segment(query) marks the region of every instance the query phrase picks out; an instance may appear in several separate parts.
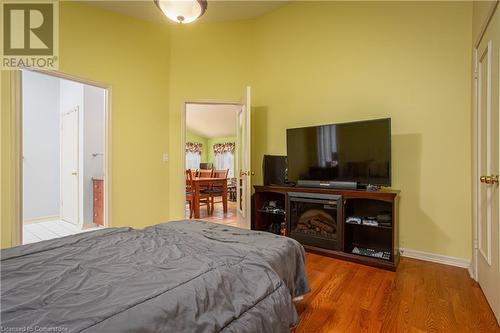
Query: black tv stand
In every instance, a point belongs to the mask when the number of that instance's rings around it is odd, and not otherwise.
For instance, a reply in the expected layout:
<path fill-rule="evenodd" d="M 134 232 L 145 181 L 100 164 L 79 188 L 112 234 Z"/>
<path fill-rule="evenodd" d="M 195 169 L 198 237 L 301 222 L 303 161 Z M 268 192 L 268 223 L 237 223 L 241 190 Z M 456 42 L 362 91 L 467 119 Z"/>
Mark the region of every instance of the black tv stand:
<path fill-rule="evenodd" d="M 290 221 L 289 193 L 297 192 L 308 193 L 308 198 L 318 194 L 318 199 L 327 195 L 336 195 L 341 197 L 341 201 L 337 204 L 339 208 L 338 225 L 338 233 L 336 241 L 337 246 L 328 248 L 321 243 L 308 242 L 301 239 L 294 238 L 301 242 L 307 251 L 395 271 L 399 262 L 398 217 L 398 211 L 399 191 L 395 190 L 381 189 L 379 191 L 332 189 L 302 187 L 298 185 L 294 187 L 280 186 L 254 186 L 255 190 L 252 203 L 252 230 L 267 231 L 273 229 L 271 225 L 286 223 L 287 229 L 287 236 L 293 236 L 294 232 L 290 228 Z M 277 206 L 285 210 L 285 216 L 267 213 L 261 209 L 267 205 L 270 201 L 275 201 Z M 361 223 L 357 223 L 353 217 L 361 219 Z M 373 222 L 374 216 L 377 224 Z"/>

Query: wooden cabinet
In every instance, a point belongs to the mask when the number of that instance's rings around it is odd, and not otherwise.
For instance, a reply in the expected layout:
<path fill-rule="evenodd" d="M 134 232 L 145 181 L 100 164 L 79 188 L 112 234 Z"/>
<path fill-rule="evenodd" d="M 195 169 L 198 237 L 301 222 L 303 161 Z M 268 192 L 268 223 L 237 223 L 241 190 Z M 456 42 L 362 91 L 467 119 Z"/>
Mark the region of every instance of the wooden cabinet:
<path fill-rule="evenodd" d="M 104 184 L 103 179 L 94 178 L 92 179 L 93 183 L 93 223 L 102 226 L 104 225 Z"/>
<path fill-rule="evenodd" d="M 269 231 L 274 232 L 278 229 L 271 226 L 284 221 L 287 223 L 287 234 L 301 242 L 306 250 L 317 253 L 391 270 L 396 270 L 399 261 L 398 214 L 399 191 L 393 190 L 370 191 L 358 190 L 345 190 L 276 186 L 255 186 L 255 192 L 253 196 L 252 225 L 253 230 Z M 293 225 L 291 221 L 291 210 L 289 197 L 296 196 L 297 192 L 306 193 L 311 199 L 316 195 L 321 198 L 327 195 L 336 195 L 341 197 L 341 204 L 338 204 L 339 213 L 335 219 L 341 224 L 337 226 L 338 233 L 337 244 L 334 248 L 316 245 L 312 242 L 308 242 L 293 236 Z M 374 225 L 349 223 L 353 216 L 369 222 L 369 219 L 378 220 L 383 218 L 385 222 Z M 284 215 L 274 214 L 263 208 L 268 207 L 270 202 L 282 209 Z M 384 257 L 369 256 L 366 252 L 359 252 L 366 249 L 385 254 Z"/>

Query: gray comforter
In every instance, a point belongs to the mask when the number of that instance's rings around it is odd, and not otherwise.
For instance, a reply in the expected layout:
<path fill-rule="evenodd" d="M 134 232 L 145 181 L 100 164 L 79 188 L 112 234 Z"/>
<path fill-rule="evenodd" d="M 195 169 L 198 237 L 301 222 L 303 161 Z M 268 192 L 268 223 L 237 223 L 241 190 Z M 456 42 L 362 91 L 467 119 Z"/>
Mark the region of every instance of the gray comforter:
<path fill-rule="evenodd" d="M 19 328 L 28 331 L 75 332 L 287 332 L 299 321 L 292 299 L 309 291 L 309 286 L 305 272 L 303 247 L 294 240 L 263 232 L 256 232 L 198 221 L 180 221 L 162 224 L 139 230 L 128 228 L 105 229 L 3 250 L 1 254 L 1 332 Z"/>

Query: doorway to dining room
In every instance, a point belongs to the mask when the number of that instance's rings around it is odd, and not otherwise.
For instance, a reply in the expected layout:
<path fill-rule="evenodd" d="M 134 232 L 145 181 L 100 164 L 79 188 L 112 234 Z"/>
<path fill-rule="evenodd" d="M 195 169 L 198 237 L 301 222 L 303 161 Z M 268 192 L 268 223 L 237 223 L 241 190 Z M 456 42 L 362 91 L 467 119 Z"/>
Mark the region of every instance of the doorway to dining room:
<path fill-rule="evenodd" d="M 237 130 L 238 114 L 241 110 L 242 106 L 238 104 L 210 103 L 186 103 L 185 150 L 186 180 L 186 197 L 185 208 L 186 218 L 197 219 L 233 226 L 237 226 L 237 190 L 236 159 L 238 147 Z"/>

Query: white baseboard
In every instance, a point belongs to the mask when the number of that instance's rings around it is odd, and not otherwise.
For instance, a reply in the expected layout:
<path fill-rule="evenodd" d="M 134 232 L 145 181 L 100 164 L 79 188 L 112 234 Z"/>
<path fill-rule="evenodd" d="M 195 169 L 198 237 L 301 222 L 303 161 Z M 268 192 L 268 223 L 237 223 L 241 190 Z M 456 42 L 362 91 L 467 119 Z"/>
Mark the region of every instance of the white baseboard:
<path fill-rule="evenodd" d="M 427 261 L 442 264 L 453 266 L 457 267 L 466 268 L 472 276 L 471 260 L 438 254 L 409 249 L 400 248 L 401 255 L 405 257 Z"/>
<path fill-rule="evenodd" d="M 59 215 L 54 215 L 52 216 L 47 216 L 34 218 L 24 219 L 23 223 L 26 224 L 36 223 L 43 222 L 53 221 L 61 219 Z"/>
<path fill-rule="evenodd" d="M 476 280 L 476 279 L 473 266 L 473 263 L 472 260 L 468 268 L 467 269 L 471 278 L 474 280 Z"/>

